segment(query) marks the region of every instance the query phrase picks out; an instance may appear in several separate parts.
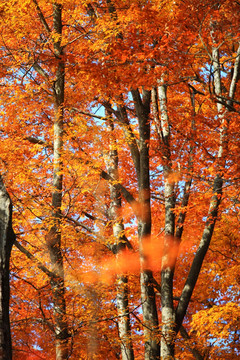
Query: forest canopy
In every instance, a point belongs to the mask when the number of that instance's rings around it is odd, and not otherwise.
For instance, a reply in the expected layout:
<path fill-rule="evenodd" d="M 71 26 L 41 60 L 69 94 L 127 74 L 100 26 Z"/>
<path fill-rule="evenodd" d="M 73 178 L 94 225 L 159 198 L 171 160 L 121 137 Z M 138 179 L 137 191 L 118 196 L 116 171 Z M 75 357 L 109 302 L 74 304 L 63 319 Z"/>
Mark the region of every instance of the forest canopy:
<path fill-rule="evenodd" d="M 239 329 L 240 245 L 239 189 L 240 179 L 240 2 L 233 0 L 97 0 L 93 2 L 86 0 L 2 0 L 0 6 L 0 118 L 0 251 L 0 292 L 3 297 L 0 314 L 0 350 L 4 360 L 70 359 L 179 360 L 238 359 L 240 355 Z M 10 316 L 11 340 L 9 331 L 8 312 Z M 10 271 L 10 299 L 8 285 Z"/>

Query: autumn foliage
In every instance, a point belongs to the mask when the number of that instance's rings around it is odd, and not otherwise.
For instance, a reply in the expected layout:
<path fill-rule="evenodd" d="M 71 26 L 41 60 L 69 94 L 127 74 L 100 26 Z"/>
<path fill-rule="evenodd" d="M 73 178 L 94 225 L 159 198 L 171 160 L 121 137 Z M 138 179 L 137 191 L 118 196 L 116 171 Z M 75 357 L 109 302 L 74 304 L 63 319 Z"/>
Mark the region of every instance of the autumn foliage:
<path fill-rule="evenodd" d="M 239 331 L 240 241 L 239 224 L 240 138 L 239 134 L 240 92 L 239 84 L 240 74 L 240 5 L 239 1 L 193 0 L 122 0 L 90 1 L 2 0 L 0 6 L 1 47 L 0 93 L 0 171 L 13 203 L 13 225 L 16 241 L 11 254 L 10 277 L 11 293 L 10 308 L 13 360 L 58 359 L 121 359 L 125 360 L 156 359 L 238 359 L 240 354 Z"/>

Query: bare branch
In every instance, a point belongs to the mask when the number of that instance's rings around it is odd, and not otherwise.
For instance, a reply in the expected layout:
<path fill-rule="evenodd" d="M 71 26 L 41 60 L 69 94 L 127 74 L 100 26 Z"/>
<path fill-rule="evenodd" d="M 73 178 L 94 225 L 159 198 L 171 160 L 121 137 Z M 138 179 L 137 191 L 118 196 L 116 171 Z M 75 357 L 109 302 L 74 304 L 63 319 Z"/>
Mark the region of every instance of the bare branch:
<path fill-rule="evenodd" d="M 36 7 L 38 15 L 42 24 L 49 35 L 51 34 L 51 30 L 47 23 L 47 22 L 38 4 L 37 0 L 33 0 L 34 3 Z"/>
<path fill-rule="evenodd" d="M 45 78 L 45 80 L 49 81 L 49 77 L 45 70 L 38 64 L 35 62 L 32 66 L 35 71 L 40 75 Z"/>
<path fill-rule="evenodd" d="M 30 143 L 35 144 L 43 145 L 44 147 L 53 149 L 53 146 L 52 145 L 47 143 L 43 140 L 30 136 L 26 137 L 25 136 L 24 140 L 28 140 Z"/>
<path fill-rule="evenodd" d="M 49 277 L 52 278 L 56 278 L 56 274 L 51 271 L 48 269 L 47 269 L 45 265 L 44 265 L 33 255 L 25 248 L 16 240 L 15 239 L 14 245 L 23 253 L 31 260 L 36 263 L 37 267 L 42 271 Z"/>

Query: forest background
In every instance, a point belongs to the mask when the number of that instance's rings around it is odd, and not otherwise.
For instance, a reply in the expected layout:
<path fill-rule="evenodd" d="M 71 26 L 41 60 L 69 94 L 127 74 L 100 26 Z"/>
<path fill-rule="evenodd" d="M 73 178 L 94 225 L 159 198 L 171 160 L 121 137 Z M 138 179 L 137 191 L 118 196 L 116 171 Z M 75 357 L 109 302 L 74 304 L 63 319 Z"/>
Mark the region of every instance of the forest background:
<path fill-rule="evenodd" d="M 3 360 L 19 359 L 121 359 L 125 360 L 186 359 L 238 359 L 240 354 L 239 331 L 239 287 L 240 283 L 239 244 L 239 223 L 240 135 L 239 131 L 240 95 L 239 83 L 240 75 L 240 2 L 231 0 L 104 0 L 90 1 L 2 0 L 0 6 L 0 86 L 1 143 L 0 148 L 0 221 L 1 257 L 0 268 L 1 309 L 0 314 L 0 353 Z M 9 302 L 9 268 L 11 295 Z M 11 337 L 9 328 L 10 313 Z"/>

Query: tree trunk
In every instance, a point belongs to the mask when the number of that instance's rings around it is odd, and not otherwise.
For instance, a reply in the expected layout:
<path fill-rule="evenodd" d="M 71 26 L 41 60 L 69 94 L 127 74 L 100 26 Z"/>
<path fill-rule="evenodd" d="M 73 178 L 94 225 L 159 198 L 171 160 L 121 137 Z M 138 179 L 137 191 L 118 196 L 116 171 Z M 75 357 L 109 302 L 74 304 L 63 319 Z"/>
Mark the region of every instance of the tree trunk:
<path fill-rule="evenodd" d="M 217 102 L 218 115 L 220 122 L 220 133 L 219 144 L 216 167 L 217 171 L 213 184 L 212 195 L 210 202 L 207 219 L 201 240 L 195 256 L 179 301 L 176 311 L 176 332 L 180 329 L 193 291 L 199 275 L 204 258 L 209 247 L 217 218 L 222 197 L 223 179 L 223 171 L 226 163 L 226 159 L 228 139 L 228 128 L 229 126 L 227 116 L 227 108 L 225 108 L 221 102 L 222 91 L 220 66 L 219 57 L 219 48 L 213 46 L 212 51 L 212 57 L 214 72 L 214 90 Z M 237 52 L 238 56 L 235 61 L 233 74 L 229 90 L 229 99 L 226 104 L 230 106 L 235 94 L 236 84 L 239 72 L 239 65 L 240 45 Z M 214 28 L 211 34 L 213 42 L 215 42 L 214 33 Z"/>
<path fill-rule="evenodd" d="M 118 327 L 120 342 L 122 360 L 133 360 L 134 358 L 133 347 L 131 337 L 131 330 L 128 297 L 128 277 L 120 273 L 117 277 L 117 297 L 116 301 L 118 314 Z M 117 255 L 128 246 L 127 240 L 124 234 L 124 227 L 121 212 L 121 194 L 116 184 L 110 182 L 110 194 L 111 202 L 109 210 L 109 217 L 112 223 L 113 233 L 115 241 L 109 245 L 112 251 Z M 110 140 L 110 149 L 107 158 L 107 169 L 108 173 L 114 181 L 118 181 L 118 154 L 115 140 L 112 135 L 114 128 L 113 124 L 110 120 L 108 124 Z"/>
<path fill-rule="evenodd" d="M 162 326 L 161 349 L 161 359 L 174 359 L 174 337 L 175 315 L 173 304 L 173 280 L 175 260 L 174 256 L 175 240 L 174 241 L 175 221 L 175 216 L 173 212 L 175 205 L 175 195 L 174 184 L 170 178 L 172 171 L 170 143 L 170 130 L 167 109 L 167 87 L 161 84 L 158 88 L 158 92 L 161 116 L 161 130 L 162 152 L 164 179 L 165 218 L 165 226 L 164 249 L 162 261 L 161 280 L 161 292 L 162 314 Z"/>
<path fill-rule="evenodd" d="M 52 270 L 56 275 L 56 277 L 51 279 L 51 285 L 53 300 L 55 328 L 56 354 L 56 360 L 66 360 L 68 357 L 68 338 L 69 338 L 66 314 L 64 276 L 63 259 L 61 247 L 61 224 L 62 214 L 61 210 L 62 202 L 62 185 L 63 181 L 62 170 L 62 154 L 63 138 L 64 98 L 64 78 L 65 66 L 63 58 L 63 50 L 61 46 L 62 22 L 62 6 L 57 3 L 53 3 L 53 21 L 54 31 L 59 35 L 59 39 L 54 44 L 55 57 L 57 62 L 56 79 L 53 87 L 55 104 L 54 135 L 53 149 L 54 153 L 53 185 L 52 198 L 52 220 L 53 224 L 47 237 L 47 245 L 50 256 Z"/>
<path fill-rule="evenodd" d="M 12 360 L 12 353 L 11 334 L 10 330 L 9 307 L 10 290 L 9 279 L 9 266 L 11 250 L 15 239 L 15 235 L 12 228 L 12 206 L 10 198 L 3 183 L 2 177 L 0 175 L 0 360 Z"/>
<path fill-rule="evenodd" d="M 119 336 L 121 343 L 121 350 L 122 360 L 134 360 L 133 346 L 131 336 L 131 330 L 129 310 L 128 297 L 129 294 L 128 289 L 128 280 L 127 276 L 119 275 L 117 279 L 117 304 L 118 316 L 119 316 L 118 320 L 118 324 Z"/>
<path fill-rule="evenodd" d="M 142 99 L 138 90 L 133 90 L 132 94 L 139 125 L 139 138 L 140 166 L 138 179 L 139 195 L 138 231 L 140 253 L 141 271 L 140 277 L 141 295 L 144 328 L 145 346 L 145 360 L 156 360 L 160 358 L 159 333 L 159 328 L 155 294 L 153 284 L 153 277 L 151 269 L 148 268 L 147 260 L 144 253 L 144 243 L 151 240 L 151 212 L 150 199 L 149 156 L 150 128 L 150 121 L 149 119 L 151 92 L 143 90 L 143 94 Z"/>

